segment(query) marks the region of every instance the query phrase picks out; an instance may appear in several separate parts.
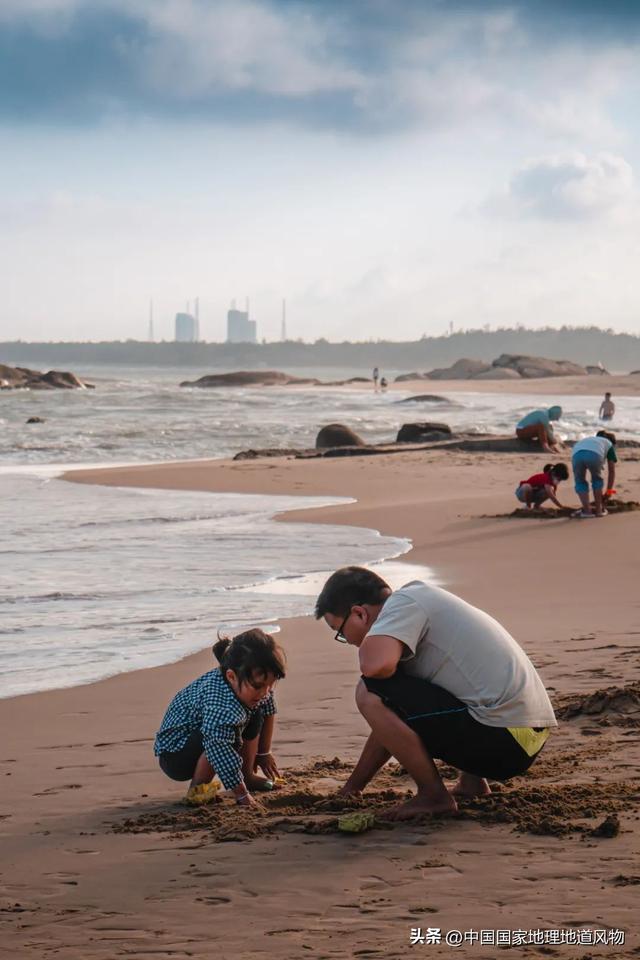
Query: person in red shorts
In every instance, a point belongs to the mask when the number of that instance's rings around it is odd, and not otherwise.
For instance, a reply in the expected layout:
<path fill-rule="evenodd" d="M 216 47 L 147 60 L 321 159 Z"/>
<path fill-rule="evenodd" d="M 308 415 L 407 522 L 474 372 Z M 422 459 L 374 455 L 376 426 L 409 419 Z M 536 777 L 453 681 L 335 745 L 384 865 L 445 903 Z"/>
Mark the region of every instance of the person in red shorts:
<path fill-rule="evenodd" d="M 568 479 L 569 473 L 567 466 L 563 463 L 545 465 L 542 472 L 534 475 L 525 481 L 521 481 L 515 492 L 517 498 L 526 505 L 528 509 L 538 508 L 549 498 L 558 508 L 563 506 L 556 497 L 558 483 Z"/>

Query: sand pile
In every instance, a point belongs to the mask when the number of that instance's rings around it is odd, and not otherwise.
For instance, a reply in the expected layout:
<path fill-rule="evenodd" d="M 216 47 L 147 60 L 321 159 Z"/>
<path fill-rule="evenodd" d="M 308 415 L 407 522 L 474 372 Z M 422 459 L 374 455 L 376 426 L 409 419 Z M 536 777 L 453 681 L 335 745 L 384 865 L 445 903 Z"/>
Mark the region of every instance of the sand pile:
<path fill-rule="evenodd" d="M 573 517 L 577 507 L 566 507 L 560 508 L 552 507 L 546 508 L 542 507 L 533 509 L 517 508 L 507 514 L 486 515 L 482 518 L 492 519 L 505 517 L 512 518 L 549 520 Z M 632 512 L 640 510 L 640 503 L 632 500 L 626 501 L 612 498 L 607 501 L 607 511 L 611 514 Z"/>
<path fill-rule="evenodd" d="M 568 784 L 513 788 L 468 802 L 462 809 L 462 814 L 465 818 L 491 823 L 511 823 L 517 831 L 541 835 L 564 836 L 575 832 L 597 836 L 614 836 L 613 827 L 603 825 L 614 817 L 620 825 L 616 815 L 638 801 L 638 787 L 630 783 L 607 784 L 599 783 L 577 784 Z M 595 826 L 588 822 L 603 816 L 607 815 L 602 823 Z"/>
<path fill-rule="evenodd" d="M 603 726 L 615 725 L 622 726 L 640 726 L 640 682 L 633 682 L 622 687 L 608 687 L 589 694 L 569 696 L 562 698 L 556 712 L 558 719 L 569 720 L 579 717 L 587 716 L 591 717 L 598 716 L 598 723 Z"/>
<path fill-rule="evenodd" d="M 261 795 L 262 810 L 254 811 L 238 808 L 229 799 L 198 808 L 187 807 L 181 801 L 111 825 L 115 833 L 167 832 L 177 837 L 194 832 L 204 833 L 203 842 L 249 841 L 283 833 L 339 834 L 339 816 L 356 810 L 374 815 L 374 829 L 395 830 L 407 829 L 407 824 L 385 821 L 385 812 L 407 798 L 410 781 L 400 768 L 392 766 L 376 778 L 377 790 L 368 790 L 363 798 L 341 799 L 317 787 L 318 778 L 326 779 L 327 774 L 343 773 L 349 766 L 337 758 L 332 761 L 320 761 L 299 770 L 287 771 L 287 785 L 276 793 Z M 493 784 L 494 792 L 488 797 L 460 801 L 458 818 L 493 824 L 510 824 L 516 831 L 542 835 L 562 836 L 571 833 L 613 836 L 612 827 L 594 823 L 601 817 L 609 818 L 639 802 L 638 787 L 630 783 L 528 783 L 527 775 L 512 781 L 509 785 Z M 423 817 L 411 822 L 437 829 L 449 822 L 443 818 Z"/>

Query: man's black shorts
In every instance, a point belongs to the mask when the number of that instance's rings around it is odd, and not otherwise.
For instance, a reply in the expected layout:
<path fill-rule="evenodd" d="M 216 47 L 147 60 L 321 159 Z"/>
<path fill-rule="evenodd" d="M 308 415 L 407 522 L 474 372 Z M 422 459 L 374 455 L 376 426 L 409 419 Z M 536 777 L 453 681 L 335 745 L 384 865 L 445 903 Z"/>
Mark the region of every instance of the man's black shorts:
<path fill-rule="evenodd" d="M 444 689 L 425 680 L 399 671 L 389 679 L 362 678 L 368 690 L 378 696 L 419 735 L 431 757 L 440 759 L 462 771 L 486 778 L 502 781 L 524 773 L 536 758 L 528 755 L 506 728 L 487 726 L 474 719 L 463 702 Z"/>
<path fill-rule="evenodd" d="M 198 761 L 203 752 L 203 743 L 201 731 L 196 729 L 191 732 L 187 741 L 180 750 L 172 752 L 166 752 L 159 755 L 159 766 L 167 776 L 176 781 L 186 781 L 192 779 Z M 261 710 L 256 710 L 242 733 L 242 740 L 251 740 L 258 736 L 263 724 L 264 718 Z M 235 746 L 239 753 L 243 745 L 239 741 Z"/>

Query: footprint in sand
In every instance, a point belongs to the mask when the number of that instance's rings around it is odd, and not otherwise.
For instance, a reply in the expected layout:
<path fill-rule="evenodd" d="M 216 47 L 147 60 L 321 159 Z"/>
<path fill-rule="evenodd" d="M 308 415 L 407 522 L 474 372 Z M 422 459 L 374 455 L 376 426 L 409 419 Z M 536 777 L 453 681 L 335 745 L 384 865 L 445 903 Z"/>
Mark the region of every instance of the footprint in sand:
<path fill-rule="evenodd" d="M 79 880 L 73 879 L 81 875 L 74 872 L 60 872 L 50 873 L 45 873 L 44 876 L 49 879 L 55 880 L 64 885 L 70 885 L 77 886 Z"/>
<path fill-rule="evenodd" d="M 39 796 L 54 795 L 63 790 L 70 790 L 81 789 L 83 785 L 81 784 L 64 784 L 45 789 L 45 790 L 34 794 L 33 796 Z"/>

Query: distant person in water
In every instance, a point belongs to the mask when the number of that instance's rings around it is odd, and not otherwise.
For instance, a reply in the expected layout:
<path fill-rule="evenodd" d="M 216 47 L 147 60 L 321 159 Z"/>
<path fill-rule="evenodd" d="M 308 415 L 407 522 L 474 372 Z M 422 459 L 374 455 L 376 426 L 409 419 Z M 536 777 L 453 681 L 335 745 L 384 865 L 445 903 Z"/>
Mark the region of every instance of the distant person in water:
<path fill-rule="evenodd" d="M 567 480 L 569 476 L 569 471 L 565 463 L 546 464 L 541 472 L 532 476 L 527 480 L 521 481 L 515 492 L 517 499 L 526 505 L 528 509 L 537 509 L 549 498 L 559 509 L 563 506 L 556 496 L 557 487 L 559 482 Z"/>
<path fill-rule="evenodd" d="M 562 416 L 562 408 L 558 406 L 553 406 L 547 409 L 534 410 L 519 421 L 516 427 L 516 436 L 522 441 L 532 441 L 536 440 L 540 443 L 542 450 L 549 452 L 560 452 L 560 446 L 556 440 L 551 422 L 560 420 Z"/>
<path fill-rule="evenodd" d="M 388 383 L 385 377 L 382 377 L 380 381 L 380 386 L 381 392 L 386 392 L 388 385 Z"/>
<path fill-rule="evenodd" d="M 271 750 L 276 711 L 273 689 L 277 681 L 285 676 L 285 659 L 283 650 L 272 638 L 259 629 L 251 629 L 230 639 L 220 639 L 212 648 L 220 666 L 201 676 L 175 695 L 168 707 L 155 741 L 155 754 L 164 773 L 175 781 L 191 781 L 186 800 L 193 805 L 215 800 L 218 786 L 214 781 L 215 774 L 240 806 L 256 807 L 253 792 L 272 789 L 280 775 Z"/>
<path fill-rule="evenodd" d="M 378 392 L 379 371 L 378 366 L 374 367 L 372 376 L 374 385 L 374 392 Z"/>
<path fill-rule="evenodd" d="M 599 414 L 600 420 L 607 421 L 613 419 L 615 412 L 615 405 L 611 399 L 611 392 L 606 392 L 603 400 L 600 406 Z"/>
<path fill-rule="evenodd" d="M 355 768 L 338 794 L 357 797 L 392 755 L 409 774 L 417 786 L 417 795 L 385 815 L 391 819 L 405 819 L 427 813 L 452 814 L 457 811 L 457 797 L 483 796 L 492 792 L 486 778 L 502 781 L 523 774 L 536 759 L 556 721 L 546 689 L 528 656 L 502 625 L 480 609 L 438 587 L 415 580 L 394 591 L 374 571 L 354 566 L 336 570 L 325 584 L 316 602 L 315 617 L 324 619 L 336 639 L 357 649 L 361 676 L 356 687 L 356 703 L 371 731 Z M 458 781 L 447 789 L 434 762 L 435 757 L 459 769 Z"/>
<path fill-rule="evenodd" d="M 614 494 L 614 488 L 617 457 L 615 447 L 617 438 L 613 433 L 602 430 L 594 436 L 579 441 L 574 445 L 572 455 L 572 465 L 575 481 L 575 489 L 583 507 L 574 515 L 582 518 L 602 517 L 608 513 L 604 505 L 604 496 Z M 587 474 L 590 474 L 595 508 L 591 507 Z M 605 462 L 608 468 L 606 494 L 604 494 L 604 484 L 603 473 Z"/>

